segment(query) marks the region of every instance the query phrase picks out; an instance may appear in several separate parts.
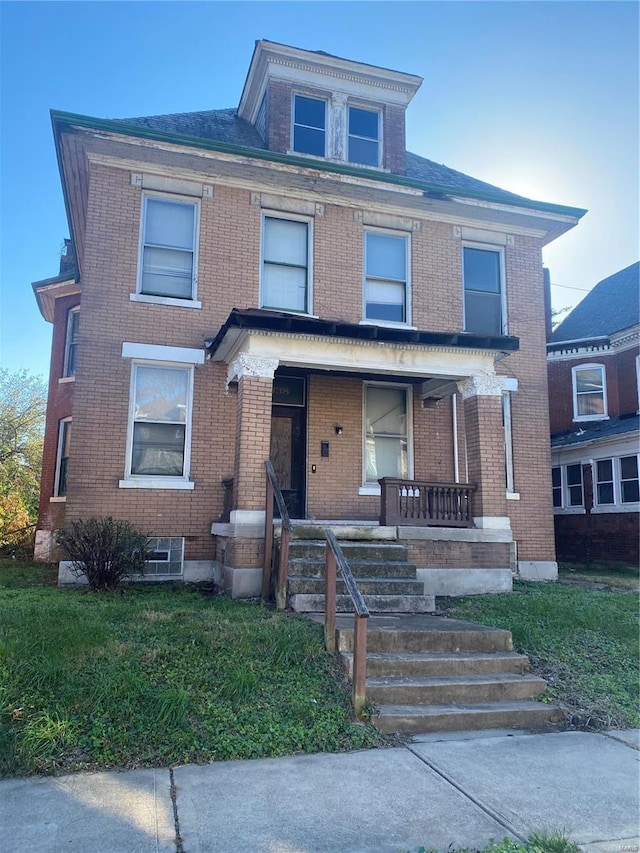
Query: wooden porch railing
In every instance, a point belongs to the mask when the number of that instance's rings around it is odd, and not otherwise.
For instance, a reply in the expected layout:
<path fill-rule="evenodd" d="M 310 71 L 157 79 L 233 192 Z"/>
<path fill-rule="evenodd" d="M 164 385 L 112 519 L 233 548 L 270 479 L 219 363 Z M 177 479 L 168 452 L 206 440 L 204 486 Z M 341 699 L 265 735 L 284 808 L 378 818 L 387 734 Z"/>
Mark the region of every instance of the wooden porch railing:
<path fill-rule="evenodd" d="M 336 650 L 336 585 L 338 568 L 352 601 L 354 609 L 354 638 L 352 684 L 352 700 L 355 713 L 360 718 L 366 697 L 366 660 L 368 608 L 354 578 L 348 563 L 333 532 L 329 529 L 325 529 L 325 537 L 327 541 L 325 569 L 325 647 L 328 652 L 334 654 Z"/>
<path fill-rule="evenodd" d="M 392 478 L 385 477 L 379 480 L 381 488 L 381 505 L 380 526 L 399 525 L 457 527 L 473 527 L 471 511 L 471 494 L 476 488 L 475 484 L 446 483 Z"/>
<path fill-rule="evenodd" d="M 275 589 L 275 598 L 277 610 L 284 610 L 286 605 L 286 593 L 291 523 L 288 511 L 271 461 L 267 460 L 265 464 L 266 474 L 266 501 L 265 524 L 264 553 L 262 588 L 261 594 L 263 601 L 268 601 L 270 596 L 272 563 L 273 540 L 273 517 L 274 497 L 281 517 L 281 535 Z"/>

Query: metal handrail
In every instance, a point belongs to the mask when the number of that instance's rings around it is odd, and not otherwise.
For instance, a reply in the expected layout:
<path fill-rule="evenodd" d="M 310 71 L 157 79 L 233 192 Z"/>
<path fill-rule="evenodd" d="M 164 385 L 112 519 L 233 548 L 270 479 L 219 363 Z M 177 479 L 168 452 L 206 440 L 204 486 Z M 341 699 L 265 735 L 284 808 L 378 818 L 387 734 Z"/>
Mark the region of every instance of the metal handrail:
<path fill-rule="evenodd" d="M 291 522 L 272 462 L 268 459 L 265 463 L 266 477 L 266 492 L 264 554 L 262 588 L 262 600 L 267 601 L 270 595 L 273 537 L 273 504 L 275 499 L 281 518 L 281 537 L 275 595 L 277 610 L 284 610 L 286 605 L 286 594 Z"/>
<path fill-rule="evenodd" d="M 336 584 L 338 567 L 354 607 L 354 636 L 352 681 L 353 687 L 352 695 L 354 710 L 357 716 L 361 716 L 366 697 L 366 667 L 367 623 L 370 613 L 349 566 L 348 562 L 333 532 L 325 528 L 324 533 L 327 541 L 325 571 L 325 647 L 332 655 L 336 650 Z"/>

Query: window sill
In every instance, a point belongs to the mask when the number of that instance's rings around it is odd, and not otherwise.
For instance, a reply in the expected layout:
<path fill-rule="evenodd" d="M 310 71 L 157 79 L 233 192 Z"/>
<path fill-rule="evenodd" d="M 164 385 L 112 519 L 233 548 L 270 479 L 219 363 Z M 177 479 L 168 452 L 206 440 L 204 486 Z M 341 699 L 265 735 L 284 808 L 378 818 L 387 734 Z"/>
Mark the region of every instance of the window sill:
<path fill-rule="evenodd" d="M 62 377 L 58 379 L 58 384 L 66 384 L 70 383 L 75 382 L 75 375 L 73 376 Z"/>
<path fill-rule="evenodd" d="M 520 494 L 516 492 L 511 492 L 507 491 L 506 494 L 506 499 L 509 500 L 516 501 L 520 500 Z"/>
<path fill-rule="evenodd" d="M 573 420 L 574 423 L 592 422 L 608 420 L 610 416 L 606 415 L 595 415 L 593 416 L 582 416 L 574 417 Z"/>
<path fill-rule="evenodd" d="M 301 311 L 297 311 L 292 309 L 261 305 L 261 310 L 278 312 L 288 314 L 292 316 L 304 318 L 319 319 L 319 315 L 314 314 Z"/>
<path fill-rule="evenodd" d="M 579 507 L 557 507 L 553 509 L 554 515 L 572 515 L 585 514 L 585 508 L 581 506 Z"/>
<path fill-rule="evenodd" d="M 202 309 L 202 303 L 197 300 L 158 296 L 136 293 L 130 293 L 129 297 L 131 302 L 136 302 L 193 309 Z"/>
<path fill-rule="evenodd" d="M 177 478 L 148 476 L 149 477 L 133 477 L 120 480 L 118 484 L 118 488 L 131 489 L 193 490 L 195 485 L 194 481 L 189 481 Z"/>
<path fill-rule="evenodd" d="M 66 502 L 66 496 L 54 496 L 49 498 L 49 502 L 52 503 L 62 503 Z"/>
<path fill-rule="evenodd" d="M 370 485 L 366 485 L 359 487 L 358 494 L 363 495 L 380 496 L 381 492 L 381 486 L 372 484 Z"/>
<path fill-rule="evenodd" d="M 599 506 L 594 506 L 591 511 L 591 514 L 606 514 L 631 512 L 636 513 L 640 512 L 640 502 L 629 502 L 627 503 L 612 504 Z"/>
<path fill-rule="evenodd" d="M 383 327 L 386 328 L 390 328 L 406 330 L 417 330 L 417 327 L 408 323 L 397 322 L 393 321 L 375 320 L 364 319 L 359 321 L 359 325 Z"/>

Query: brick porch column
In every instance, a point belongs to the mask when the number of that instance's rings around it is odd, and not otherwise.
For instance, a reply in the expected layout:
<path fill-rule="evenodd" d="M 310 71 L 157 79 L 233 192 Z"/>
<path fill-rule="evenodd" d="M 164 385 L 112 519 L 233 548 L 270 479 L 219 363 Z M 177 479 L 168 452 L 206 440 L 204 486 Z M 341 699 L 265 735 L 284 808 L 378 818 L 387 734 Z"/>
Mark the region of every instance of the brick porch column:
<path fill-rule="evenodd" d="M 265 461 L 269 458 L 273 377 L 278 364 L 278 359 L 255 356 L 242 353 L 229 365 L 229 381 L 238 380 L 238 387 L 234 476 L 234 499 L 232 521 L 258 521 L 256 512 L 262 513 L 262 522 L 264 518 L 265 484 Z"/>
<path fill-rule="evenodd" d="M 477 488 L 472 497 L 472 513 L 477 527 L 510 527 L 507 512 L 505 471 L 504 432 L 502 413 L 503 378 L 489 374 L 470 377 L 459 382 L 458 386 L 464 403 L 469 482 L 477 484 Z"/>

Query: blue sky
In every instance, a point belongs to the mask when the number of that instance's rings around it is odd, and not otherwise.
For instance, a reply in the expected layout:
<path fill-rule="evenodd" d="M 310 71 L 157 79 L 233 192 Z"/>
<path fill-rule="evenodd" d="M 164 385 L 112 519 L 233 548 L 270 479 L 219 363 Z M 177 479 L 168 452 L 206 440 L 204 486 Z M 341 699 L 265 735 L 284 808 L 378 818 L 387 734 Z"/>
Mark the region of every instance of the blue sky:
<path fill-rule="evenodd" d="M 589 2 L 450 0 L 446 2 L 148 2 L 0 2 L 0 178 L 1 182 L 0 257 L 0 364 L 13 370 L 23 367 L 44 375 L 49 371 L 50 327 L 39 314 L 29 283 L 57 274 L 61 244 L 68 232 L 49 118 L 50 108 L 111 118 L 237 106 L 256 38 L 264 38 L 417 74 L 425 79 L 407 115 L 407 147 L 416 153 L 502 187 L 537 199 L 590 209 L 580 225 L 546 249 L 543 257 L 551 271 L 554 307 L 574 306 L 597 281 L 638 260 L 638 5 L 634 2 Z"/>

